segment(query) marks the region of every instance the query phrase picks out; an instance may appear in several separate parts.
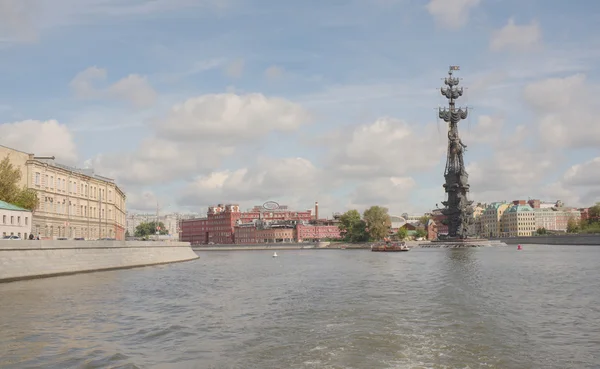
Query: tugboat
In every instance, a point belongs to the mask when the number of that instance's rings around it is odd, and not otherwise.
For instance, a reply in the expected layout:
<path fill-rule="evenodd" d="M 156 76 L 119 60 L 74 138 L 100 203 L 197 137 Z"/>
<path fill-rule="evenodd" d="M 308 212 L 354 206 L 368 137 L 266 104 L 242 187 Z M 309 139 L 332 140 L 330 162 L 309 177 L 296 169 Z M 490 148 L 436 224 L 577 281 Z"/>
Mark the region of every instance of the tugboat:
<path fill-rule="evenodd" d="M 384 242 L 379 244 L 375 244 L 371 245 L 371 252 L 406 252 L 410 250 L 406 245 L 404 241 L 398 243 L 396 242 L 392 243 L 389 238 L 384 238 Z"/>

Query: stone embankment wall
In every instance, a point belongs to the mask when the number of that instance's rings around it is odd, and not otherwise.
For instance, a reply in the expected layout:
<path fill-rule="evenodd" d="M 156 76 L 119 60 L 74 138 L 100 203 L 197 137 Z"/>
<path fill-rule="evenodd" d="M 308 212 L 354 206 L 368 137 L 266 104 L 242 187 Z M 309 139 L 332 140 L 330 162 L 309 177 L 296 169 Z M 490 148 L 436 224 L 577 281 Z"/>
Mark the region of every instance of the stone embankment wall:
<path fill-rule="evenodd" d="M 600 245 L 600 234 L 571 234 L 567 235 L 550 235 L 542 236 L 522 237 L 500 238 L 499 240 L 504 242 L 507 244 L 534 244 L 557 245 Z"/>
<path fill-rule="evenodd" d="M 203 245 L 193 246 L 194 251 L 230 251 L 245 250 L 249 251 L 254 250 L 288 250 L 309 249 L 313 249 L 318 248 L 317 244 L 311 243 L 264 243 L 259 243 L 255 244 L 225 244 L 206 246 L 208 245 Z"/>
<path fill-rule="evenodd" d="M 155 265 L 192 260 L 198 257 L 187 242 L 155 242 L 133 241 L 81 241 L 59 240 L 28 240 L 18 241 L 0 240 L 0 282 L 88 272 Z"/>

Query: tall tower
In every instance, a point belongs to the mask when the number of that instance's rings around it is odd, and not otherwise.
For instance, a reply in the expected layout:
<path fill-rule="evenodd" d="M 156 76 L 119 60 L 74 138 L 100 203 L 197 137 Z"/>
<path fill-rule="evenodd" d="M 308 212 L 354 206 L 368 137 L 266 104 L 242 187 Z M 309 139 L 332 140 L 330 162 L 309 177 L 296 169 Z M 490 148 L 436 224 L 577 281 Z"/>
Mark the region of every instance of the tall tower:
<path fill-rule="evenodd" d="M 445 208 L 441 211 L 446 216 L 449 237 L 462 239 L 467 238 L 469 227 L 472 223 L 472 218 L 473 210 L 472 205 L 473 201 L 469 201 L 467 197 L 469 190 L 468 177 L 463 160 L 463 153 L 467 146 L 460 140 L 458 129 L 458 123 L 463 119 L 467 118 L 468 112 L 468 108 L 455 108 L 455 100 L 462 96 L 464 89 L 458 87 L 459 79 L 453 76 L 453 72 L 459 70 L 459 66 L 450 66 L 448 76 L 444 81 L 445 86 L 441 88 L 441 94 L 449 100 L 449 108 L 439 108 L 439 118 L 448 123 L 448 139 L 447 160 L 444 174 L 445 180 L 444 188 L 447 195 L 447 200 L 442 202 Z"/>

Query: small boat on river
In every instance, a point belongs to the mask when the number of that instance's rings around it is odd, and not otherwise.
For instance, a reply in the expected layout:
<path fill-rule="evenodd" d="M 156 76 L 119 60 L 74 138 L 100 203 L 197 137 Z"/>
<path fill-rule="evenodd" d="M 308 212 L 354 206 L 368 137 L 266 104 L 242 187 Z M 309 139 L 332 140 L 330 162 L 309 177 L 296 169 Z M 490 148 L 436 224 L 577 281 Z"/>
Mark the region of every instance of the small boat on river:
<path fill-rule="evenodd" d="M 405 252 L 410 251 L 410 249 L 405 242 L 392 242 L 388 239 L 384 239 L 384 243 L 375 244 L 371 245 L 371 252 Z"/>

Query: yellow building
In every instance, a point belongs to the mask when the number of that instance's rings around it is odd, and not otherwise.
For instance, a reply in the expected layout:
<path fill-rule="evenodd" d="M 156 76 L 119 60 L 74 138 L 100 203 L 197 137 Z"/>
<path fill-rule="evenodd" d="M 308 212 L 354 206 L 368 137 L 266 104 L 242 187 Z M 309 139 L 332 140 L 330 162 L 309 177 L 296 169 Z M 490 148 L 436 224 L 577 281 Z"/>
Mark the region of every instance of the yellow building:
<path fill-rule="evenodd" d="M 510 206 L 510 204 L 502 202 L 494 202 L 489 205 L 486 208 L 482 213 L 480 217 L 480 222 L 481 232 L 482 236 L 491 238 L 498 237 L 502 235 L 503 222 L 502 222 L 504 213 Z"/>
<path fill-rule="evenodd" d="M 502 221 L 503 225 L 502 236 L 506 237 L 531 236 L 536 232 L 536 214 L 531 206 L 522 204 L 512 205 L 509 209 L 504 212 Z"/>
<path fill-rule="evenodd" d="M 32 233 L 41 238 L 83 238 L 87 239 L 108 238 L 124 239 L 126 218 L 125 211 L 125 195 L 119 188 L 112 179 L 94 174 L 93 169 L 80 169 L 55 163 L 53 157 L 39 157 L 0 145 L 0 161 L 8 155 L 10 162 L 21 170 L 22 176 L 20 185 L 36 190 L 40 201 L 38 208 L 33 212 Z"/>

